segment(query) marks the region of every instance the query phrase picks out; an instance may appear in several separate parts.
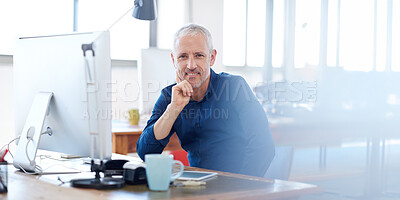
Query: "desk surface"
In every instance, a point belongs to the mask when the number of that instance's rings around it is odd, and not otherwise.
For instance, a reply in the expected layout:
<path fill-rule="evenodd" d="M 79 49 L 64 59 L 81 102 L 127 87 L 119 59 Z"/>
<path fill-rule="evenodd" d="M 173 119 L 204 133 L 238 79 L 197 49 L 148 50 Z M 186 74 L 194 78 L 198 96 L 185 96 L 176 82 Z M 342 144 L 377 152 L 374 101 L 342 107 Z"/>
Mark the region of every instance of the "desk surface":
<path fill-rule="evenodd" d="M 59 175 L 41 175 L 43 176 L 28 175 L 16 170 L 12 165 L 9 165 L 8 178 L 8 194 L 0 194 L 0 199 L 7 199 L 11 200 L 18 199 L 76 199 L 137 199 L 228 199 L 281 199 L 294 198 L 303 195 L 321 192 L 320 188 L 314 185 L 288 181 L 274 180 L 260 178 L 236 174 L 222 172 L 215 178 L 207 181 L 206 186 L 188 187 L 170 187 L 169 191 L 165 192 L 153 192 L 148 189 L 146 185 L 127 185 L 121 189 L 113 190 L 100 190 L 71 188 L 68 183 L 62 185 L 57 179 Z M 195 170 L 210 171 L 210 170 L 189 167 L 185 170 Z M 75 177 L 80 175 L 76 173 Z"/>

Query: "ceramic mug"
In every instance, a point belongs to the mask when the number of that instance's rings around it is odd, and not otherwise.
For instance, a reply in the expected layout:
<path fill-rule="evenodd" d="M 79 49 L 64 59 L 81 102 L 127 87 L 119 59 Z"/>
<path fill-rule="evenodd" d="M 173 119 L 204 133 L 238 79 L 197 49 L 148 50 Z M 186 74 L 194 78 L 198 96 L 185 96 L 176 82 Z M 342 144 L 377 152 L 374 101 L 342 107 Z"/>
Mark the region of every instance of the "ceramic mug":
<path fill-rule="evenodd" d="M 146 170 L 146 174 L 149 188 L 153 191 L 167 191 L 169 187 L 171 181 L 173 181 L 182 175 L 184 169 L 184 165 L 179 160 L 173 160 L 173 155 L 153 154 L 147 154 L 145 156 Z M 176 164 L 180 165 L 180 170 L 177 174 L 173 175 L 172 172 L 173 166 Z"/>

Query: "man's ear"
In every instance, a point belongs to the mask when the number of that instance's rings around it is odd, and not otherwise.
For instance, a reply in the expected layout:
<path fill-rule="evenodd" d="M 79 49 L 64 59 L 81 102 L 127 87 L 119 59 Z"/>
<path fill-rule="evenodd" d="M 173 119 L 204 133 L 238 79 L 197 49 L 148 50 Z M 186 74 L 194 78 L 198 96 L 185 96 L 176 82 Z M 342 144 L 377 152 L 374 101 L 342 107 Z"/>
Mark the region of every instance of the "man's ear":
<path fill-rule="evenodd" d="M 176 81 L 179 85 L 180 81 L 181 83 L 182 81 L 178 75 L 178 73 L 177 68 L 175 64 L 175 61 L 174 56 L 172 51 L 171 53 L 171 57 L 173 64 L 174 70 L 175 68 L 176 76 Z"/>
<path fill-rule="evenodd" d="M 175 62 L 173 52 L 171 52 L 170 56 L 171 54 L 171 58 L 175 69 Z"/>
<path fill-rule="evenodd" d="M 216 58 L 217 52 L 214 48 L 213 50 L 210 57 L 210 67 L 214 65 Z"/>

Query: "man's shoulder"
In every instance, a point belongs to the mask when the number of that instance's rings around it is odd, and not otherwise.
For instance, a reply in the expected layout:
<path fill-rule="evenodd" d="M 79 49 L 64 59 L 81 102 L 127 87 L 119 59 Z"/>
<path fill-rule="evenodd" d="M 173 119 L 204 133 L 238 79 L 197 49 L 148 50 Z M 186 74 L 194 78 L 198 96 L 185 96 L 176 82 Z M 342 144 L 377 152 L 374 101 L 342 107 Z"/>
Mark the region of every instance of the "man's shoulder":
<path fill-rule="evenodd" d="M 170 85 L 169 85 L 165 87 L 161 90 L 160 94 L 156 102 L 156 105 L 160 105 L 164 103 L 169 104 L 170 100 L 171 102 L 172 92 L 172 87 L 177 84 L 175 83 Z"/>
<path fill-rule="evenodd" d="M 163 88 L 161 92 L 162 95 L 171 96 L 172 92 L 170 91 L 172 91 L 172 87 L 176 85 L 176 83 L 172 83 L 174 84 L 171 84 Z"/>
<path fill-rule="evenodd" d="M 222 72 L 218 74 L 215 75 L 219 78 L 218 79 L 225 81 L 229 81 L 244 80 L 244 78 L 242 76 L 238 75 L 231 74 L 226 72 Z"/>
<path fill-rule="evenodd" d="M 226 84 L 235 85 L 243 83 L 247 83 L 245 79 L 241 76 L 240 75 L 236 75 L 224 72 L 222 72 L 218 74 L 215 75 L 218 77 L 218 81 L 223 84 Z"/>

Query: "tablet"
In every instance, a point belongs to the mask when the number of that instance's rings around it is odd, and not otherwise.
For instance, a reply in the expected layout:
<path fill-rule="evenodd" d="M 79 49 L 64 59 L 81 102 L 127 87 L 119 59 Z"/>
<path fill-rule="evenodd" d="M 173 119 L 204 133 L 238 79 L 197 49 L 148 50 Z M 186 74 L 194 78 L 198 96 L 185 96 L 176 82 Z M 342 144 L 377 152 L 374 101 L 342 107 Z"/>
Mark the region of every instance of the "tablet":
<path fill-rule="evenodd" d="M 206 179 L 217 175 L 219 173 L 213 172 L 195 171 L 184 171 L 182 175 L 178 178 L 176 179 L 181 180 L 189 180 L 198 181 Z"/>

